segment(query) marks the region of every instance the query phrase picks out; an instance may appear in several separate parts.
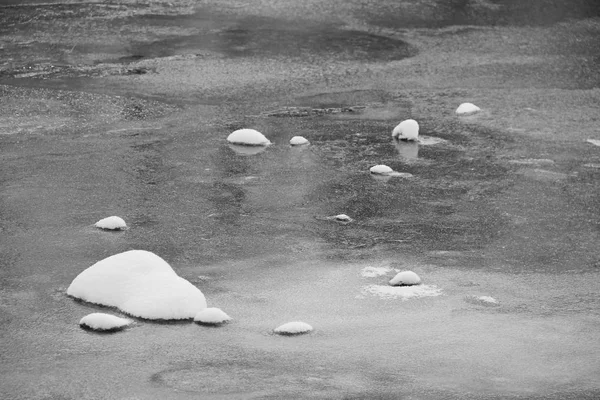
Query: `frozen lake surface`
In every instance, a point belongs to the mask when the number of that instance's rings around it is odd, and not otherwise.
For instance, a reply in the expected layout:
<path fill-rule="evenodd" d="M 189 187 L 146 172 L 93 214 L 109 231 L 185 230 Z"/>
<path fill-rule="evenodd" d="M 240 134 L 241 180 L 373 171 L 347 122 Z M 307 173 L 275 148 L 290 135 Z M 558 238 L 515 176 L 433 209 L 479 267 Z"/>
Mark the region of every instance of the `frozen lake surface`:
<path fill-rule="evenodd" d="M 282 398 L 467 399 L 594 399 L 600 397 L 599 205 L 600 185 L 597 109 L 600 99 L 600 23 L 594 3 L 582 1 L 567 11 L 558 1 L 555 14 L 532 9 L 493 8 L 490 1 L 450 9 L 433 0 L 404 10 L 405 2 L 256 2 L 252 10 L 238 2 L 73 3 L 0 1 L 0 360 L 0 399 L 269 399 Z M 66 289 L 77 275 L 100 260 L 133 249 L 151 251 L 167 261 L 176 273 L 201 290 L 209 306 L 223 309 L 233 320 L 218 327 L 188 322 L 151 322 L 67 297 Z M 101 334 L 80 329 L 79 320 L 94 311 L 124 316 L 135 321 L 122 332 Z M 256 129 L 273 143 L 268 147 L 229 145 L 227 135 L 239 129 Z M 389 135 L 398 122 L 411 118 L 419 121 L 419 142 L 399 143 Z M 305 321 L 315 330 L 300 336 L 277 336 L 272 330 L 289 321 Z M 95 221 L 115 214 L 127 221 L 127 230 L 109 231 L 94 228 Z M 393 287 L 387 282 L 405 269 L 416 272 L 422 285 Z M 413 177 L 372 176 L 368 168 L 381 164 Z M 456 117 L 455 108 L 468 101 L 482 108 L 475 114 Z M 295 135 L 309 139 L 311 146 L 289 146 Z M 532 27 L 519 15 L 535 15 Z"/>

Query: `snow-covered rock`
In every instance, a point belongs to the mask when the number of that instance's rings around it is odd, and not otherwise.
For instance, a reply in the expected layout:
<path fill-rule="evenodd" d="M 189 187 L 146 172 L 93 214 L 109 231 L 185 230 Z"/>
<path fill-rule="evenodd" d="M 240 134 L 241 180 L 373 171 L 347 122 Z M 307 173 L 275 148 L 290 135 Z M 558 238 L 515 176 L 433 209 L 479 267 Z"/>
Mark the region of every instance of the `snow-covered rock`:
<path fill-rule="evenodd" d="M 597 146 L 600 146 L 600 140 L 594 139 L 587 139 L 587 142 Z"/>
<path fill-rule="evenodd" d="M 132 250 L 111 256 L 96 263 L 79 274 L 68 287 L 67 294 L 91 303 L 115 307 L 128 314 L 147 319 L 159 319 L 170 320 L 194 318 L 198 312 L 206 308 L 206 301 L 202 292 L 188 281 L 178 276 L 168 263 L 154 253 L 141 250 Z"/>
<path fill-rule="evenodd" d="M 108 230 L 123 230 L 127 228 L 125 221 L 121 218 L 117 216 L 111 216 L 100 220 L 95 223 L 95 226 L 98 228 Z"/>
<path fill-rule="evenodd" d="M 419 132 L 419 126 L 418 122 L 413 119 L 408 119 L 403 121 L 394 128 L 391 136 L 400 140 L 408 140 L 412 141 L 417 140 Z"/>
<path fill-rule="evenodd" d="M 266 146 L 272 143 L 261 133 L 253 129 L 240 129 L 233 132 L 226 138 L 229 143 L 236 144 L 254 146 Z"/>
<path fill-rule="evenodd" d="M 307 333 L 313 330 L 312 326 L 306 323 L 298 321 L 293 321 L 295 322 L 290 322 L 282 325 L 276 328 L 274 332 L 281 335 L 294 335 Z"/>
<path fill-rule="evenodd" d="M 420 285 L 421 281 L 420 277 L 412 271 L 402 271 L 395 275 L 388 283 L 392 286 L 405 286 Z"/>
<path fill-rule="evenodd" d="M 463 103 L 455 110 L 456 114 L 461 115 L 473 114 L 481 110 L 479 107 L 471 103 Z"/>
<path fill-rule="evenodd" d="M 464 298 L 464 300 L 468 303 L 489 307 L 495 307 L 500 305 L 500 303 L 494 298 L 490 296 L 483 296 L 469 295 Z"/>
<path fill-rule="evenodd" d="M 82 318 L 79 323 L 81 327 L 92 330 L 99 331 L 109 332 L 121 330 L 128 326 L 132 321 L 128 319 L 118 317 L 113 315 L 102 313 L 92 313 Z"/>
<path fill-rule="evenodd" d="M 295 136 L 290 139 L 290 145 L 295 146 L 306 145 L 310 143 L 307 139 L 301 136 Z"/>
<path fill-rule="evenodd" d="M 383 175 L 387 175 L 394 172 L 389 166 L 383 165 L 376 165 L 372 167 L 371 166 L 370 171 L 371 173 L 376 174 Z"/>
<path fill-rule="evenodd" d="M 194 317 L 194 321 L 201 324 L 210 325 L 219 325 L 232 320 L 233 319 L 219 308 L 206 308 L 198 312 Z"/>

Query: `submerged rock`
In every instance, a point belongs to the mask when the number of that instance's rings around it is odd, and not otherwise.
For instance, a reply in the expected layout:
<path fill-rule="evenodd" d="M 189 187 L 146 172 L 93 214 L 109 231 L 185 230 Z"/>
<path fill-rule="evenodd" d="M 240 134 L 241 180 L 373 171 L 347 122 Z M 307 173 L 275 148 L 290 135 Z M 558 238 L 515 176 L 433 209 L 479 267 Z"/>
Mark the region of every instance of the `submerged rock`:
<path fill-rule="evenodd" d="M 232 320 L 233 319 L 219 308 L 207 308 L 197 313 L 195 317 L 194 316 L 194 321 L 200 324 L 207 325 L 219 325 L 223 324 Z"/>
<path fill-rule="evenodd" d="M 227 141 L 233 144 L 251 146 L 266 146 L 272 143 L 261 133 L 253 129 L 240 129 L 233 132 L 227 137 Z"/>
<path fill-rule="evenodd" d="M 118 317 L 113 315 L 102 313 L 92 313 L 82 318 L 79 323 L 82 328 L 96 331 L 105 332 L 115 332 L 123 329 L 132 323 L 132 321 L 128 319 Z"/>
<path fill-rule="evenodd" d="M 421 284 L 421 279 L 417 274 L 412 271 L 402 271 L 395 275 L 388 283 L 392 286 L 410 286 L 417 285 Z"/>
<path fill-rule="evenodd" d="M 476 113 L 481 110 L 479 107 L 471 103 L 463 103 L 455 110 L 456 114 L 461 115 L 465 115 L 472 114 Z"/>
<path fill-rule="evenodd" d="M 122 230 L 127 229 L 127 225 L 123 219 L 117 216 L 112 216 L 100 220 L 95 223 L 95 227 L 106 230 Z"/>
<path fill-rule="evenodd" d="M 296 335 L 308 333 L 312 331 L 313 327 L 306 323 L 299 321 L 293 321 L 295 322 L 290 322 L 282 325 L 276 328 L 274 332 L 281 335 Z"/>
<path fill-rule="evenodd" d="M 408 119 L 403 121 L 394 128 L 391 136 L 400 140 L 414 141 L 418 139 L 419 129 L 419 124 L 413 119 Z"/>

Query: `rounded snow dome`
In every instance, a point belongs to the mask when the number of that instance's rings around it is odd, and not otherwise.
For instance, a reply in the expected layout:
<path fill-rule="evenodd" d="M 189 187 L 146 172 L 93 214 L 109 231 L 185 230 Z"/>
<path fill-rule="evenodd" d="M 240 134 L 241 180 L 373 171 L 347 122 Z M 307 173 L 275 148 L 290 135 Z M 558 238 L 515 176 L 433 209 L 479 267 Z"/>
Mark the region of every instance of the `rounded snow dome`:
<path fill-rule="evenodd" d="M 386 175 L 388 175 L 394 171 L 389 167 L 385 165 L 376 165 L 370 168 L 370 172 L 373 174 Z"/>
<path fill-rule="evenodd" d="M 421 283 L 420 277 L 415 273 L 411 271 L 402 271 L 389 281 L 389 284 L 393 286 L 408 286 L 417 285 Z"/>
<path fill-rule="evenodd" d="M 399 124 L 393 129 L 392 136 L 400 140 L 408 140 L 412 141 L 417 140 L 419 132 L 419 126 L 418 122 L 413 119 L 408 119 L 403 121 Z"/>
<path fill-rule="evenodd" d="M 305 138 L 301 136 L 295 136 L 290 139 L 290 145 L 294 146 L 307 145 L 309 144 L 309 141 Z"/>
<path fill-rule="evenodd" d="M 125 221 L 121 218 L 117 216 L 111 216 L 100 220 L 95 223 L 95 226 L 98 228 L 108 230 L 122 230 L 127 228 Z"/>
<path fill-rule="evenodd" d="M 206 325 L 219 325 L 232 320 L 233 319 L 220 309 L 210 307 L 212 308 L 207 308 L 198 312 L 194 318 L 195 322 Z"/>
<path fill-rule="evenodd" d="M 456 114 L 460 115 L 464 115 L 476 113 L 476 112 L 480 111 L 480 108 L 475 105 L 471 103 L 463 103 L 455 110 Z"/>
<path fill-rule="evenodd" d="M 272 143 L 261 133 L 253 129 L 240 129 L 231 133 L 227 138 L 227 142 L 234 144 L 250 146 L 266 146 Z"/>
<path fill-rule="evenodd" d="M 105 332 L 114 332 L 123 329 L 132 323 L 131 320 L 104 313 L 93 313 L 87 315 L 81 319 L 79 323 L 82 328 L 96 331 Z"/>
<path fill-rule="evenodd" d="M 274 332 L 281 335 L 297 335 L 307 333 L 312 331 L 313 327 L 306 323 L 299 321 L 293 321 L 295 322 L 290 322 L 282 325 L 276 328 Z"/>

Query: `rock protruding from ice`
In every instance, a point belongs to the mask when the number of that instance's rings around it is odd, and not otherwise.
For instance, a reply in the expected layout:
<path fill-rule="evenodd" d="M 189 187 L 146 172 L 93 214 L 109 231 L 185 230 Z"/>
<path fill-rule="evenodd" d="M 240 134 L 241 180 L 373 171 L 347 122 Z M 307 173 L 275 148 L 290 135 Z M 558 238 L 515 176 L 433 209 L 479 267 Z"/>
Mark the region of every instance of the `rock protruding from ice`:
<path fill-rule="evenodd" d="M 274 332 L 281 335 L 296 335 L 308 333 L 312 331 L 313 327 L 306 323 L 299 321 L 293 321 L 295 322 L 290 322 L 282 325 L 276 328 Z"/>
<path fill-rule="evenodd" d="M 417 274 L 412 271 L 402 271 L 395 275 L 388 283 L 392 286 L 410 286 L 417 285 L 421 284 L 421 278 Z"/>
<path fill-rule="evenodd" d="M 200 311 L 194 316 L 194 321 L 200 324 L 207 325 L 219 325 L 223 324 L 232 320 L 232 318 L 219 308 L 207 308 Z"/>
<path fill-rule="evenodd" d="M 126 313 L 140 318 L 166 320 L 193 319 L 199 311 L 206 308 L 206 301 L 202 292 L 188 281 L 178 276 L 168 263 L 154 253 L 141 250 L 132 250 L 111 256 L 96 263 L 79 274 L 72 282 L 67 290 L 68 295 L 96 304 L 115 307 Z"/>
<path fill-rule="evenodd" d="M 481 110 L 479 107 L 471 103 L 463 103 L 455 110 L 456 114 L 461 115 L 467 115 L 476 113 Z"/>
<path fill-rule="evenodd" d="M 340 214 L 332 216 L 326 217 L 325 218 L 325 219 L 330 220 L 337 222 L 344 223 L 350 223 L 354 221 L 352 218 L 345 214 Z"/>
<path fill-rule="evenodd" d="M 600 140 L 594 139 L 587 139 L 587 142 L 592 144 L 596 146 L 600 146 Z"/>
<path fill-rule="evenodd" d="M 290 145 L 295 146 L 308 145 L 310 142 L 305 138 L 301 136 L 295 136 L 290 139 Z"/>
<path fill-rule="evenodd" d="M 82 318 L 79 323 L 82 328 L 96 331 L 105 332 L 113 332 L 118 331 L 123 329 L 132 323 L 132 321 L 128 319 L 118 317 L 113 315 L 102 313 L 92 313 Z"/>
<path fill-rule="evenodd" d="M 408 119 L 403 121 L 399 124 L 393 129 L 392 136 L 397 139 L 402 140 L 414 141 L 418 139 L 419 130 L 419 126 L 418 122 L 413 119 Z"/>
<path fill-rule="evenodd" d="M 95 223 L 95 227 L 106 230 L 122 230 L 127 229 L 127 225 L 123 219 L 117 216 L 111 216 L 100 220 Z"/>
<path fill-rule="evenodd" d="M 266 146 L 272 143 L 261 133 L 253 129 L 240 129 L 231 133 L 227 138 L 227 142 L 234 144 L 252 146 Z"/>
<path fill-rule="evenodd" d="M 394 172 L 393 169 L 388 166 L 380 164 L 381 165 L 376 165 L 370 168 L 370 172 L 374 174 L 383 175 L 388 175 Z"/>

